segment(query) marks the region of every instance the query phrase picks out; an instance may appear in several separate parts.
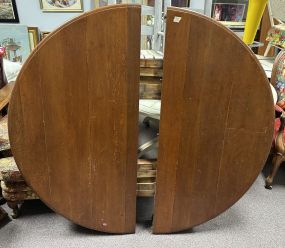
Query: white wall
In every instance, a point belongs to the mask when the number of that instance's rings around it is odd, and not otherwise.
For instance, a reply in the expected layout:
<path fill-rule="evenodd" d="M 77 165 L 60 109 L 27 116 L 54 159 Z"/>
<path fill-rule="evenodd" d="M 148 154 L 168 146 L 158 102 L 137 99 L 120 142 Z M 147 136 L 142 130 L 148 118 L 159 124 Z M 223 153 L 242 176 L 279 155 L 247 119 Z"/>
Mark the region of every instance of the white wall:
<path fill-rule="evenodd" d="M 65 22 L 82 13 L 61 12 L 54 13 L 56 12 L 43 12 L 40 8 L 40 0 L 16 0 L 17 8 L 19 16 L 20 24 L 21 24 L 33 27 L 38 27 L 42 31 L 51 31 L 63 24 Z M 85 12 L 94 8 L 94 0 L 83 0 L 83 8 Z"/>
<path fill-rule="evenodd" d="M 204 14 L 209 16 L 211 15 L 212 1 L 213 0 L 191 0 L 190 3 L 190 8 L 195 9 L 200 9 L 204 11 Z"/>
<path fill-rule="evenodd" d="M 16 0 L 17 7 L 20 21 L 20 25 L 21 24 L 33 27 L 38 27 L 42 31 L 53 31 L 53 30 L 74 17 L 82 13 L 62 12 L 43 12 L 40 8 L 40 0 Z M 190 0 L 191 8 L 196 9 L 203 9 L 205 14 L 210 15 L 210 12 L 212 0 Z M 83 7 L 84 11 L 88 11 L 94 8 L 94 0 L 83 0 Z"/>
<path fill-rule="evenodd" d="M 204 11 L 205 5 L 205 0 L 191 0 L 190 3 L 190 8 L 197 9 L 203 9 Z"/>
<path fill-rule="evenodd" d="M 207 16 L 211 16 L 212 8 L 212 0 L 205 0 L 205 13 Z"/>

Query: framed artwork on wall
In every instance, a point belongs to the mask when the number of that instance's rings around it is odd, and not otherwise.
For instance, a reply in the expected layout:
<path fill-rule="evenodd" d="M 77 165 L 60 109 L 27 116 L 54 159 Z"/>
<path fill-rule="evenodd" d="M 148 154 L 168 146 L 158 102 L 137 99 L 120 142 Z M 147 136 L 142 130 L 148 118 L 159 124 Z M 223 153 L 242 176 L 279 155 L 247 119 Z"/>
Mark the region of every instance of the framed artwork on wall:
<path fill-rule="evenodd" d="M 190 0 L 172 0 L 171 2 L 172 6 L 179 7 L 189 7 L 190 5 Z"/>
<path fill-rule="evenodd" d="M 41 8 L 44 12 L 82 12 L 83 10 L 83 4 L 82 0 L 40 0 Z"/>
<path fill-rule="evenodd" d="M 17 9 L 15 0 L 0 0 L 0 22 L 7 23 L 19 23 L 19 19 Z"/>
<path fill-rule="evenodd" d="M 50 33 L 51 32 L 42 31 L 40 36 L 40 40 L 42 40 L 47 37 Z"/>
<path fill-rule="evenodd" d="M 29 39 L 28 30 L 27 26 L 21 25 L 1 24 L 0 27 L 1 32 L 0 33 L 0 46 L 2 46 L 6 48 L 5 58 L 13 62 L 16 62 L 23 63 L 29 55 L 30 53 L 30 46 Z"/>
<path fill-rule="evenodd" d="M 113 1 L 109 1 L 112 5 L 114 2 L 118 4 L 125 3 L 131 3 L 142 4 L 150 6 L 154 6 L 155 0 L 115 0 L 117 1 L 111 0 Z M 172 6 L 183 7 L 188 7 L 190 4 L 190 0 L 172 0 Z M 109 0 L 94 0 L 95 2 L 95 8 L 104 6 L 108 5 L 108 1 Z"/>
<path fill-rule="evenodd" d="M 95 8 L 96 8 L 108 5 L 108 0 L 95 0 L 95 4 L 94 2 Z"/>
<path fill-rule="evenodd" d="M 28 27 L 28 31 L 29 39 L 30 47 L 31 51 L 38 45 L 39 41 L 39 31 L 37 27 Z"/>
<path fill-rule="evenodd" d="M 213 3 L 212 14 L 212 18 L 216 20 L 221 22 L 226 25 L 244 25 L 245 21 L 246 4 L 240 3 Z"/>

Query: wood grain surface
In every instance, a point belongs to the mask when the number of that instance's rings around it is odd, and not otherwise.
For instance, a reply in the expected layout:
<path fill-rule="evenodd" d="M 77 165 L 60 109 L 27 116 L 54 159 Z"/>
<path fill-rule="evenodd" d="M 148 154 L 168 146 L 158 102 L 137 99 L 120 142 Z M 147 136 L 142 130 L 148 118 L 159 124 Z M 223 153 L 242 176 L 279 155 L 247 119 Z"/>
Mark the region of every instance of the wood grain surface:
<path fill-rule="evenodd" d="M 140 7 L 136 5 L 121 5 L 101 8 L 82 15 L 59 28 L 42 41 L 29 58 L 23 67 L 16 83 L 10 103 L 9 116 L 9 132 L 12 150 L 17 164 L 28 183 L 48 206 L 72 221 L 85 227 L 111 233 L 131 233 L 135 231 L 136 193 L 136 181 L 138 126 L 140 36 Z"/>
<path fill-rule="evenodd" d="M 273 102 L 268 82 L 260 65 L 252 52 L 232 32 L 221 25 L 206 17 L 189 11 L 170 8 L 167 13 L 167 24 L 161 111 L 159 149 L 157 173 L 157 188 L 155 200 L 154 225 L 153 233 L 167 233 L 185 230 L 202 223 L 216 216 L 231 206 L 245 193 L 256 178 L 267 158 L 272 141 L 274 114 Z"/>

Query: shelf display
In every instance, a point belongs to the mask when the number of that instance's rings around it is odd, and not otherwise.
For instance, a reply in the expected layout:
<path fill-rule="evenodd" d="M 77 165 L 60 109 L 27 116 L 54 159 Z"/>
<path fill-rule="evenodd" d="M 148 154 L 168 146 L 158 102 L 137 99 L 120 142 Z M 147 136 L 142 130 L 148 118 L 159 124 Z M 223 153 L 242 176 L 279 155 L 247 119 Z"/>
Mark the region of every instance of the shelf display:
<path fill-rule="evenodd" d="M 6 48 L 5 58 L 13 62 L 16 62 L 23 63 L 30 53 L 30 46 L 29 39 L 28 30 L 27 26 L 23 25 L 19 25 L 4 24 L 0 25 L 1 32 L 0 33 L 0 46 L 1 46 Z"/>
<path fill-rule="evenodd" d="M 242 0 L 213 0 L 212 7 L 212 11 L 211 15 L 214 20 L 219 21 L 225 25 L 230 26 L 241 26 L 243 27 L 245 25 L 248 1 Z"/>
<path fill-rule="evenodd" d="M 28 31 L 30 46 L 31 51 L 38 45 L 39 41 L 39 31 L 37 27 L 28 27 Z"/>
<path fill-rule="evenodd" d="M 41 0 L 40 2 L 42 10 L 45 12 L 82 12 L 83 10 L 83 5 L 82 0 Z"/>
<path fill-rule="evenodd" d="M 0 22 L 11 23 L 19 23 L 19 19 L 16 5 L 16 1 L 14 0 L 9 0 L 3 1 L 4 0 L 0 1 Z"/>

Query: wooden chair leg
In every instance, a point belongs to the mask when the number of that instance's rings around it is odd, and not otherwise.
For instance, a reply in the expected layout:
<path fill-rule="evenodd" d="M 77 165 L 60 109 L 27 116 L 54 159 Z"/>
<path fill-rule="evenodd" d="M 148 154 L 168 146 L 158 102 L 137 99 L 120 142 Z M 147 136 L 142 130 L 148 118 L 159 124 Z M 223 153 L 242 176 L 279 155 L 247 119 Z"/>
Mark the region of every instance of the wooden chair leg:
<path fill-rule="evenodd" d="M 11 216 L 14 220 L 15 219 L 18 218 L 20 213 L 19 206 L 18 207 L 19 202 L 15 201 L 17 202 L 11 201 L 7 201 L 7 205 L 13 210 L 13 212 Z"/>
<path fill-rule="evenodd" d="M 270 172 L 267 178 L 266 179 L 265 184 L 265 188 L 268 189 L 272 190 L 272 184 L 274 177 L 276 174 L 281 164 L 284 160 L 284 156 L 279 154 L 275 154 L 272 160 L 272 164 L 270 170 Z"/>
<path fill-rule="evenodd" d="M 268 54 L 271 48 L 272 47 L 270 43 L 269 43 L 266 48 L 264 55 L 264 56 L 268 56 Z"/>

